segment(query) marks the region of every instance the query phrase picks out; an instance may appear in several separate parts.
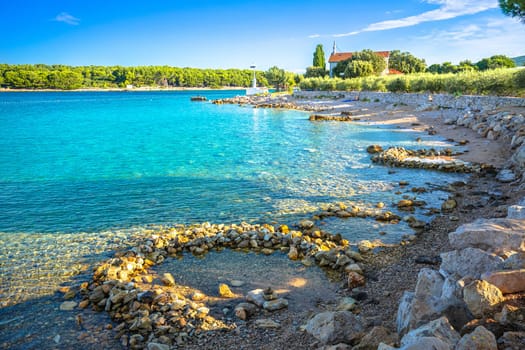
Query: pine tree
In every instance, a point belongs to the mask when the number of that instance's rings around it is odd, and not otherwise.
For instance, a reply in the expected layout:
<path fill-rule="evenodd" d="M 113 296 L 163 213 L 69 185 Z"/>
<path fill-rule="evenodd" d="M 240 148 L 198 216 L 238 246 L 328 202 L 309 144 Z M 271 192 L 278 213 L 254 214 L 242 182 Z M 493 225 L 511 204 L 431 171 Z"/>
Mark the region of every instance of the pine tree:
<path fill-rule="evenodd" d="M 525 25 L 525 0 L 499 0 L 499 4 L 504 14 L 512 17 L 516 17 L 522 21 Z"/>
<path fill-rule="evenodd" d="M 318 44 L 313 55 L 313 67 L 318 67 L 324 69 L 326 68 L 325 55 L 324 53 L 322 44 Z"/>

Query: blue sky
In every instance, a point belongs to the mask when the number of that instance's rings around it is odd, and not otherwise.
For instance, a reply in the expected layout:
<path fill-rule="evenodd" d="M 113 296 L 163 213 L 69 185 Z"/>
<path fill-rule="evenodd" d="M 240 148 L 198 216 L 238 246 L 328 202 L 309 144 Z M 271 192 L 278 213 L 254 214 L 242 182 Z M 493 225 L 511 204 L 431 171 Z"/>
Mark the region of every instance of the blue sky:
<path fill-rule="evenodd" d="M 316 1 L 305 0 L 277 1 L 221 1 L 97 0 L 0 0 L 0 63 L 35 63 L 81 65 L 164 65 L 206 68 L 246 68 L 253 64 L 264 70 L 273 65 L 299 72 L 312 63 L 312 54 L 317 44 L 322 44 L 328 57 L 335 39 L 339 51 L 358 51 L 363 49 L 407 51 L 426 60 L 428 64 L 450 61 L 456 63 L 466 58 L 474 61 L 496 54 L 504 54 L 511 57 L 525 55 L 525 25 L 501 13 L 497 0 L 456 0 L 352 1 L 348 0 Z"/>

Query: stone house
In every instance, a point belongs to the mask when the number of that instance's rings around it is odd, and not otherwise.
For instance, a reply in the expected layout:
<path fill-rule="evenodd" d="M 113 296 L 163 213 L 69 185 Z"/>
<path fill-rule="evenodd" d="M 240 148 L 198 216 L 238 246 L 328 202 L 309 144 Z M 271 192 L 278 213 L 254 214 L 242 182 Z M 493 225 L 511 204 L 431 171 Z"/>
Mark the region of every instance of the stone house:
<path fill-rule="evenodd" d="M 337 65 L 340 62 L 347 60 L 351 58 L 353 54 L 352 52 L 337 52 L 335 41 L 334 43 L 333 50 L 330 56 L 328 61 L 329 65 L 329 71 L 330 77 L 333 77 L 333 70 Z M 389 74 L 389 63 L 390 51 L 376 51 L 375 53 L 385 59 L 386 66 L 385 70 L 380 75 L 385 75 Z"/>

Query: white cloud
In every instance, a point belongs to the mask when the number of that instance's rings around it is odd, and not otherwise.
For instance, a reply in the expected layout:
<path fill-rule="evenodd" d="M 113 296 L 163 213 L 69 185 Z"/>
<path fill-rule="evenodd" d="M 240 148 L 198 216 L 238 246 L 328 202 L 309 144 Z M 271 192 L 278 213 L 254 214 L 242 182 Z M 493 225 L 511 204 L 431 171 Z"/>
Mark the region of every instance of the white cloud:
<path fill-rule="evenodd" d="M 313 35 L 309 35 L 308 38 L 318 38 L 322 36 L 319 34 L 311 34 Z"/>
<path fill-rule="evenodd" d="M 334 37 L 342 37 L 355 35 L 360 33 L 362 31 L 353 31 L 353 32 L 338 34 L 331 35 Z"/>
<path fill-rule="evenodd" d="M 80 19 L 73 16 L 66 12 L 61 12 L 53 19 L 58 22 L 62 22 L 66 23 L 70 25 L 79 25 L 80 23 Z"/>
<path fill-rule="evenodd" d="M 523 26 L 519 21 L 508 18 L 502 16 L 501 18 L 488 18 L 482 23 L 459 25 L 453 27 L 445 30 L 437 30 L 428 35 L 411 38 L 411 42 L 406 49 L 412 52 L 417 56 L 427 58 L 427 63 L 441 63 L 447 61 L 456 62 L 467 59 L 474 61 L 497 54 L 503 54 L 510 57 L 519 56 L 525 54 L 525 36 L 523 36 Z"/>
<path fill-rule="evenodd" d="M 393 20 L 389 20 L 373 23 L 358 31 L 354 31 L 346 33 L 331 35 L 334 37 L 341 37 L 355 35 L 364 32 L 388 30 L 398 28 L 413 26 L 421 23 L 438 21 L 450 19 L 466 15 L 474 14 L 498 7 L 498 0 L 426 0 L 422 2 L 439 5 L 439 8 L 416 15 Z"/>

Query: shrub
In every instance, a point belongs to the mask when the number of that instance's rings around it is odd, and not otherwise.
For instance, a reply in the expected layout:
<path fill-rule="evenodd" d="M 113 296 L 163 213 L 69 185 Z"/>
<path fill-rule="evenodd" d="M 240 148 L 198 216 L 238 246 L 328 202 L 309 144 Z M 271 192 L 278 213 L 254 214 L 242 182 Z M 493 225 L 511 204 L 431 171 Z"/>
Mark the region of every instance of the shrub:
<path fill-rule="evenodd" d="M 308 67 L 306 70 L 305 77 L 307 78 L 320 77 L 324 77 L 328 75 L 328 73 L 325 68 L 319 67 Z"/>
<path fill-rule="evenodd" d="M 387 83 L 387 87 L 388 91 L 395 92 L 409 92 L 409 83 L 407 78 L 403 77 L 399 77 L 392 80 Z"/>
<path fill-rule="evenodd" d="M 514 76 L 514 82 L 517 88 L 525 88 L 525 69 L 521 69 L 515 73 Z"/>
<path fill-rule="evenodd" d="M 361 90 L 370 91 L 415 92 L 426 92 L 435 93 L 497 95 L 522 96 L 525 92 L 525 69 L 518 70 L 510 69 L 499 69 L 479 72 L 475 71 L 466 71 L 459 73 L 436 74 L 432 73 L 424 73 L 390 76 L 375 76 L 347 79 L 343 80 L 339 78 L 309 78 L 301 82 L 301 88 L 305 90 L 311 89 L 329 91 L 333 90 L 348 91 L 357 91 Z"/>
<path fill-rule="evenodd" d="M 372 90 L 374 91 L 385 92 L 389 90 L 387 90 L 387 86 L 385 80 L 386 79 L 377 78 L 379 79 L 375 79 L 372 85 Z"/>

